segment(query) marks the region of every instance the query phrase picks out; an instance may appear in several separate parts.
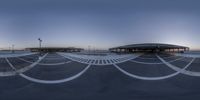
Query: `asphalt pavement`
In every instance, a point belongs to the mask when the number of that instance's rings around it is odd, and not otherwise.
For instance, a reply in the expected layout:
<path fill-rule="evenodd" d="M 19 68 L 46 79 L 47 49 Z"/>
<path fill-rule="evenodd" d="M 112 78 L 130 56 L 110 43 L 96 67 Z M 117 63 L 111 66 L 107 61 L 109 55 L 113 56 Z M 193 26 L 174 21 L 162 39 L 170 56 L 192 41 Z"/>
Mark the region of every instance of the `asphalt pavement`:
<path fill-rule="evenodd" d="M 20 57 L 9 57 L 7 62 L 5 58 L 0 58 L 0 72 L 11 71 L 16 71 L 27 67 L 31 67 L 24 72 L 18 72 L 16 75 L 0 76 L 0 100 L 68 100 L 199 100 L 200 96 L 200 76 L 193 76 L 193 74 L 184 74 L 183 71 L 178 72 L 169 67 L 169 64 L 181 69 L 186 68 L 185 70 L 195 72 L 197 73 L 200 72 L 200 58 L 185 58 L 173 55 L 167 54 L 145 54 L 127 61 L 120 63 L 115 63 L 103 65 L 104 62 L 100 65 L 81 63 L 60 55 L 56 53 L 50 53 L 44 54 L 42 60 L 36 63 L 40 59 L 38 54 L 29 55 Z M 165 60 L 168 64 L 162 62 L 157 56 L 158 56 Z M 15 69 L 12 68 L 8 62 L 8 60 L 11 64 Z"/>

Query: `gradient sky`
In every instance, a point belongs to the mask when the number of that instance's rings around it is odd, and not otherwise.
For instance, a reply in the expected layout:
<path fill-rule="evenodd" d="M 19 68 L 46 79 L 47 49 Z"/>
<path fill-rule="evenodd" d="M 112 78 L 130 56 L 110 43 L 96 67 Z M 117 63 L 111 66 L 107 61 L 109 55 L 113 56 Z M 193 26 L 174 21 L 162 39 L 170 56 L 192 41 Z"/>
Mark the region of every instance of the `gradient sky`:
<path fill-rule="evenodd" d="M 191 47 L 191 49 L 200 49 L 200 1 L 198 0 L 0 0 L 0 48 L 9 48 L 13 43 L 16 48 L 34 47 L 38 46 L 38 37 L 43 38 L 43 46 L 60 47 L 79 47 L 86 48 L 90 45 L 92 48 L 103 49 L 122 45 L 138 43 L 166 43 L 187 46 Z"/>

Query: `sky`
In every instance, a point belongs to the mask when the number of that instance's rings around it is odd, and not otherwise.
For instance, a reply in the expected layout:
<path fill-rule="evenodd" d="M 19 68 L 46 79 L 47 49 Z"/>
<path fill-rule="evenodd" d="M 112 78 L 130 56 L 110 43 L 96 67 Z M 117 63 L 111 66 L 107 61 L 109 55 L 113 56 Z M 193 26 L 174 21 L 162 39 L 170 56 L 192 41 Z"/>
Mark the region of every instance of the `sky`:
<path fill-rule="evenodd" d="M 43 40 L 42 45 L 44 47 L 80 47 L 85 49 L 89 47 L 97 49 L 106 49 L 117 46 L 140 43 L 163 43 L 187 46 L 194 50 L 200 50 L 200 1 L 198 0 L 0 0 L 0 49 L 6 49 L 10 47 L 14 44 L 17 49 L 29 47 L 38 47 L 39 44 L 37 39 L 40 38 Z"/>

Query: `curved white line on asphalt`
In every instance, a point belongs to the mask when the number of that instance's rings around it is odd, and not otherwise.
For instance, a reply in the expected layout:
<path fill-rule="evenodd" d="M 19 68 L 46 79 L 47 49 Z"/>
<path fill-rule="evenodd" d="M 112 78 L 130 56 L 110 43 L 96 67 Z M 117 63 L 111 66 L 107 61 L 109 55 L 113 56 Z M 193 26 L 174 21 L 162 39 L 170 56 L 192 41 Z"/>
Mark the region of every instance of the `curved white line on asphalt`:
<path fill-rule="evenodd" d="M 165 64 L 163 62 L 159 63 L 151 63 L 138 61 L 134 60 L 130 60 L 130 62 L 131 62 L 142 64 L 151 65 L 155 65 L 158 64 L 156 65 L 161 64 Z M 171 63 L 179 60 L 186 58 L 184 57 L 182 57 L 180 58 L 175 59 L 167 62 Z"/>
<path fill-rule="evenodd" d="M 173 58 L 178 56 L 169 56 L 167 57 L 161 57 L 164 59 Z"/>
<path fill-rule="evenodd" d="M 175 76 L 181 73 L 192 64 L 192 62 L 196 59 L 192 59 L 190 62 L 190 63 L 187 64 L 184 68 L 179 70 L 176 72 L 169 75 L 158 77 L 145 77 L 137 75 L 132 74 L 124 70 L 117 65 L 115 64 L 113 64 L 117 69 L 126 75 L 131 77 L 134 78 L 142 80 L 147 80 L 151 81 L 156 80 L 161 80 L 170 78 Z"/>
<path fill-rule="evenodd" d="M 8 71 L 6 72 L 0 72 L 0 77 L 2 77 L 13 76 L 17 74 L 16 71 Z"/>
<path fill-rule="evenodd" d="M 26 56 L 31 55 L 38 54 L 36 53 L 24 53 L 20 54 L 10 54 L 0 55 L 0 58 L 5 58 L 18 57 Z"/>
<path fill-rule="evenodd" d="M 63 57 L 61 58 L 55 57 L 47 58 L 47 56 L 45 59 L 50 60 L 54 59 L 52 60 L 59 59 L 63 59 Z"/>
<path fill-rule="evenodd" d="M 200 54 L 195 54 L 183 53 L 177 53 L 174 55 L 179 56 L 187 57 L 194 58 L 200 58 Z"/>
<path fill-rule="evenodd" d="M 67 82 L 78 78 L 83 74 L 89 69 L 91 65 L 88 65 L 86 68 L 77 74 L 71 77 L 59 80 L 44 80 L 33 78 L 21 73 L 20 76 L 32 82 L 44 84 L 58 84 Z"/>
<path fill-rule="evenodd" d="M 149 58 L 139 57 L 137 58 L 144 59 L 158 59 L 156 58 Z"/>
<path fill-rule="evenodd" d="M 73 62 L 71 61 L 66 61 L 68 62 L 55 63 L 51 63 L 53 64 L 49 63 L 50 64 L 43 63 L 38 63 L 38 65 L 40 65 L 51 66 L 60 65 L 67 64 Z"/>
<path fill-rule="evenodd" d="M 61 65 L 73 62 L 71 61 L 67 61 L 67 62 L 53 63 L 38 63 L 38 65 L 50 66 Z M 15 57 L 18 59 L 28 63 L 35 63 L 30 61 L 29 61 L 22 58 Z"/>
<path fill-rule="evenodd" d="M 88 65 L 87 67 L 77 74 L 71 77 L 63 79 L 57 80 L 43 80 L 30 77 L 26 75 L 21 72 L 20 72 L 10 63 L 8 59 L 7 60 L 8 62 L 11 67 L 12 68 L 18 73 L 19 73 L 20 76 L 32 82 L 44 84 L 57 84 L 67 82 L 75 79 L 79 77 L 83 74 L 89 69 L 91 65 Z M 37 63 L 33 66 L 37 65 L 38 61 Z"/>
<path fill-rule="evenodd" d="M 27 71 L 28 70 L 32 68 L 46 56 L 48 54 L 45 55 L 40 59 L 34 63 L 33 63 L 30 65 L 17 70 L 16 72 L 16 70 L 5 72 L 0 72 L 0 76 L 2 77 L 11 76 L 17 75 L 18 73 L 22 73 Z M 7 62 L 10 66 L 13 66 L 7 58 L 5 58 Z M 13 69 L 13 68 L 12 67 L 12 69 Z"/>
<path fill-rule="evenodd" d="M 176 56 L 169 56 L 167 57 L 161 57 L 164 59 L 178 57 Z M 139 57 L 137 58 L 144 59 L 158 59 L 156 58 L 149 58 Z"/>
<path fill-rule="evenodd" d="M 162 62 L 160 63 L 151 63 L 138 61 L 134 60 L 130 60 L 130 62 L 132 62 L 142 64 L 152 65 L 159 64 L 164 64 Z"/>
<path fill-rule="evenodd" d="M 160 57 L 158 55 L 158 58 L 170 68 L 176 71 L 178 71 L 182 69 L 169 63 L 164 60 Z M 199 77 L 200 76 L 200 72 L 197 72 L 189 71 L 185 69 L 185 70 L 180 73 L 191 76 L 198 76 Z M 195 59 L 194 57 L 193 59 Z"/>

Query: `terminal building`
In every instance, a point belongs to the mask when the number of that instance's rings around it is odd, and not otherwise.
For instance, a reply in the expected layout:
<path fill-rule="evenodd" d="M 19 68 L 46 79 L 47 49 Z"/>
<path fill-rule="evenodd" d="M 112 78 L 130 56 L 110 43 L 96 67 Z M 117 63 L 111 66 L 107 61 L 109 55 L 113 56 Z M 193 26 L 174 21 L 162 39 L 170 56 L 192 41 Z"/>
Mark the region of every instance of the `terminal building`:
<path fill-rule="evenodd" d="M 111 48 L 109 50 L 110 52 L 123 53 L 123 52 L 125 53 L 140 52 L 182 52 L 189 51 L 189 47 L 182 46 L 169 44 L 153 43 L 146 43 L 142 44 L 135 44 L 122 46 Z"/>
<path fill-rule="evenodd" d="M 26 48 L 26 50 L 28 50 L 32 52 L 41 52 L 39 51 L 44 52 L 79 52 L 85 49 L 80 48 L 68 47 L 43 47 L 41 48 Z"/>

